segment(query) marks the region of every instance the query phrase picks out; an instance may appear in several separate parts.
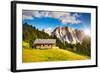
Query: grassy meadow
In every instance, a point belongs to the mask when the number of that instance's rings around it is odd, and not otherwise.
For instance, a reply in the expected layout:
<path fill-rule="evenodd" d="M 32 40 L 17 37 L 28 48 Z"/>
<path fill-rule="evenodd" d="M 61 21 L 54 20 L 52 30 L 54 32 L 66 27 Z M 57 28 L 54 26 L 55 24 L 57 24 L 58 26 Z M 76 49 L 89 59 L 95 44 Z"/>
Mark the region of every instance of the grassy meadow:
<path fill-rule="evenodd" d="M 89 57 L 80 55 L 69 51 L 58 48 L 54 48 L 44 49 L 40 50 L 42 49 L 30 48 L 29 49 L 29 44 L 24 42 L 23 41 L 23 46 L 22 59 L 23 63 L 37 62 L 51 61 L 66 61 L 79 60 L 84 60 L 89 59 Z"/>

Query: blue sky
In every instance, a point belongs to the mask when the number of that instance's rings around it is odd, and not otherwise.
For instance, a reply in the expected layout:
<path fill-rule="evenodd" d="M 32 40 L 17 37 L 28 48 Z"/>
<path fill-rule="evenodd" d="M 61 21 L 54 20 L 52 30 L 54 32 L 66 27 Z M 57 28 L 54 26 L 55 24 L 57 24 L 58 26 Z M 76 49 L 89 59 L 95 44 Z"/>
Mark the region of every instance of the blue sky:
<path fill-rule="evenodd" d="M 40 30 L 45 29 L 51 29 L 52 30 L 57 27 L 65 27 L 66 26 L 71 27 L 77 29 L 82 29 L 82 30 L 86 29 L 90 29 L 91 25 L 91 14 L 89 13 L 85 13 L 71 12 L 55 12 L 51 11 L 53 12 L 49 11 L 39 11 L 27 10 L 23 10 L 23 17 L 22 22 L 25 23 L 26 22 L 30 25 L 34 26 Z"/>

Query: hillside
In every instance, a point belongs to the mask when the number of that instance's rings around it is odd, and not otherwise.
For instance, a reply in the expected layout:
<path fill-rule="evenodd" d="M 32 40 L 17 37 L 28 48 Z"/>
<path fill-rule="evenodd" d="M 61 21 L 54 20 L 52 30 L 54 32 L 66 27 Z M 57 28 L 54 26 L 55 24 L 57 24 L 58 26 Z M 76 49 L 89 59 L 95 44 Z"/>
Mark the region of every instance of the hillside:
<path fill-rule="evenodd" d="M 61 28 L 57 28 L 53 31 L 52 35 L 53 33 L 53 36 L 50 36 L 50 35 L 46 33 L 42 30 L 41 31 L 35 27 L 26 23 L 24 23 L 23 26 L 23 41 L 27 42 L 28 44 L 29 42 L 29 47 L 31 48 L 35 48 L 33 46 L 33 42 L 37 39 L 56 39 L 56 46 L 62 49 L 71 51 L 72 52 L 77 53 L 83 55 L 89 56 L 90 58 L 91 54 L 91 38 L 87 36 L 83 38 L 84 34 L 82 34 L 83 32 L 79 30 L 75 30 L 68 27 Z M 81 41 L 79 43 L 76 41 Z M 71 43 L 66 42 L 68 41 Z M 75 43 L 76 42 L 78 43 Z"/>
<path fill-rule="evenodd" d="M 32 45 L 35 39 L 56 39 L 56 45 L 61 48 L 64 48 L 66 46 L 55 36 L 53 37 L 48 35 L 48 34 L 42 31 L 40 31 L 36 28 L 26 23 L 24 24 L 23 25 L 23 41 L 27 42 L 27 44 L 28 42 L 31 48 L 32 46 Z"/>
<path fill-rule="evenodd" d="M 51 61 L 65 61 L 78 60 L 83 60 L 90 59 L 88 57 L 79 55 L 75 53 L 65 50 L 61 49 L 55 49 L 57 48 L 51 49 L 46 49 L 42 50 L 38 49 L 25 49 L 24 47 L 23 52 L 23 56 L 21 57 L 23 57 L 22 61 L 25 63 L 29 62 L 27 63 L 32 62 L 38 62 Z"/>
<path fill-rule="evenodd" d="M 23 25 L 23 40 L 29 43 L 31 42 L 29 41 L 34 41 L 35 39 L 39 38 L 43 39 L 42 38 L 48 39 L 46 38 L 51 38 L 47 33 L 40 31 L 36 28 L 31 25 L 30 25 L 26 23 L 24 24 Z"/>

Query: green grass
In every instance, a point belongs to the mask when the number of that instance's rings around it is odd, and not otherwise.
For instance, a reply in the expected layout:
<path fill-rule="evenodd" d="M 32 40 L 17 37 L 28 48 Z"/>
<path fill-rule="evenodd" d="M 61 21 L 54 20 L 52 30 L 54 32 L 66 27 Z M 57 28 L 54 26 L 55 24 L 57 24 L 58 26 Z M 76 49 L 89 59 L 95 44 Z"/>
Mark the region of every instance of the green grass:
<path fill-rule="evenodd" d="M 53 48 L 47 49 L 42 49 L 44 50 L 38 49 L 33 49 L 23 48 L 22 60 L 24 64 L 25 63 L 29 62 L 27 63 L 32 62 L 38 62 L 51 61 L 66 61 L 79 60 L 84 60 L 91 59 L 89 57 L 80 55 L 66 50 L 54 48 L 52 49 Z"/>
<path fill-rule="evenodd" d="M 21 42 L 23 43 L 23 48 L 29 48 L 29 46 L 30 48 L 29 43 L 25 42 L 26 41 Z"/>

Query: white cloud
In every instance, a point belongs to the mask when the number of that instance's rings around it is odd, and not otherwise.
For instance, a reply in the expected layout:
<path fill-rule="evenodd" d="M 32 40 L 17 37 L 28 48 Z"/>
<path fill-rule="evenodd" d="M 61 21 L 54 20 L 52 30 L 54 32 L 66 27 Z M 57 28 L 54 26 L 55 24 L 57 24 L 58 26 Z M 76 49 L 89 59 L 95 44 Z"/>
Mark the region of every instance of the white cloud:
<path fill-rule="evenodd" d="M 54 18 L 59 18 L 66 15 L 68 13 L 62 12 L 51 12 L 51 16 Z"/>
<path fill-rule="evenodd" d="M 49 27 L 49 28 L 44 29 L 44 32 L 50 35 L 51 35 L 51 33 L 53 29 Z"/>
<path fill-rule="evenodd" d="M 42 11 L 38 11 L 28 10 L 23 10 L 23 16 L 27 17 L 26 16 L 30 18 L 31 17 L 39 17 L 37 18 L 46 17 L 51 17 L 51 12 L 47 12 L 46 10 L 46 12 Z M 23 17 L 23 18 L 24 18 L 25 17 Z"/>
<path fill-rule="evenodd" d="M 69 12 L 57 12 L 43 11 L 37 11 L 27 10 L 23 10 L 23 19 L 26 19 L 24 18 L 29 19 L 27 18 L 31 19 L 33 17 L 39 17 L 37 18 L 46 17 L 50 17 L 58 19 L 62 22 L 60 23 L 67 24 L 67 23 L 74 24 L 78 24 L 82 22 L 78 19 L 77 18 L 81 16 L 77 13 L 72 14 Z"/>
<path fill-rule="evenodd" d="M 33 13 L 32 11 L 32 16 L 40 18 L 41 17 L 42 17 L 41 13 L 38 11 L 34 11 Z"/>
<path fill-rule="evenodd" d="M 41 11 L 39 12 L 41 17 L 51 17 L 51 12 L 49 12 L 45 11 L 47 12 Z"/>
<path fill-rule="evenodd" d="M 31 19 L 30 20 L 34 18 L 31 16 L 24 15 L 22 16 L 23 20 L 27 19 Z"/>
<path fill-rule="evenodd" d="M 71 13 L 67 13 L 67 14 L 62 16 L 60 19 L 60 21 L 64 24 L 68 23 L 73 24 L 78 24 L 82 22 L 76 18 L 78 17 L 77 16 L 79 15 L 74 14 L 72 15 Z"/>
<path fill-rule="evenodd" d="M 22 15 L 23 13 L 23 19 L 28 19 L 29 18 L 30 19 L 35 17 L 39 17 L 37 18 L 42 17 L 41 13 L 39 11 L 27 10 L 23 10 Z"/>
<path fill-rule="evenodd" d="M 22 12 L 22 16 L 23 20 L 27 19 L 31 19 L 29 20 L 33 19 L 32 15 L 32 11 L 28 10 L 23 10 Z"/>
<path fill-rule="evenodd" d="M 81 17 L 80 16 L 78 13 L 74 13 L 73 16 L 77 17 Z"/>

